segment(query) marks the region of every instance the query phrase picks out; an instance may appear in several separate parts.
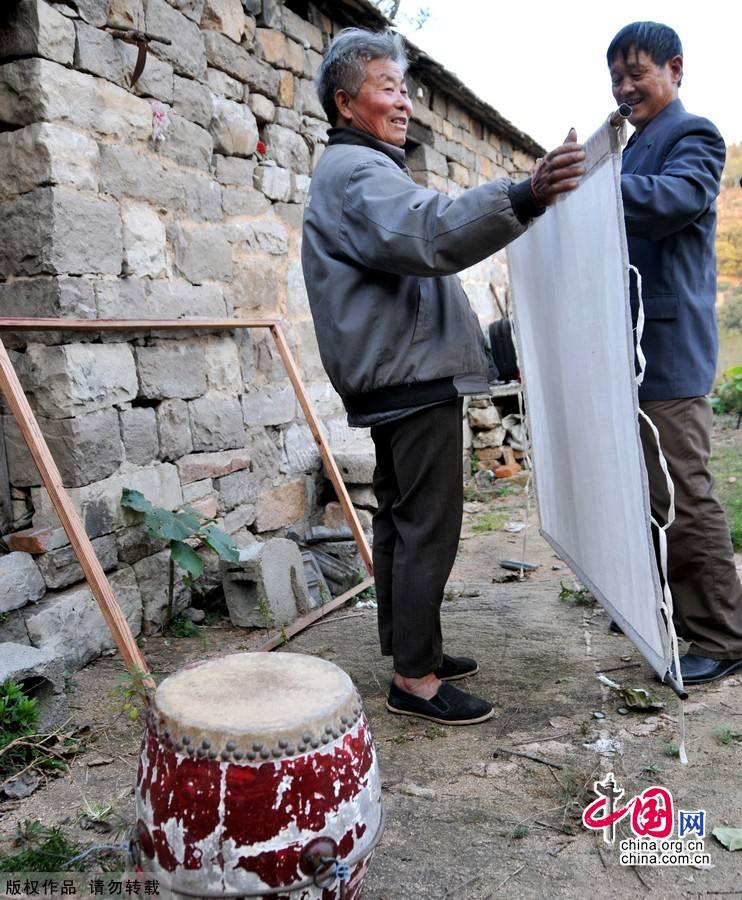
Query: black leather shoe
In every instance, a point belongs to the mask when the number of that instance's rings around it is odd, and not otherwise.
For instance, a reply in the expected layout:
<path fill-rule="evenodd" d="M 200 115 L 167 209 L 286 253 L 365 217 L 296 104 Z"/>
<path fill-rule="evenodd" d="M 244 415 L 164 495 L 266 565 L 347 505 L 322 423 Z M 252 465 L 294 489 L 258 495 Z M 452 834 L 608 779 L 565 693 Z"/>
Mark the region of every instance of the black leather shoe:
<path fill-rule="evenodd" d="M 609 625 L 609 632 L 620 634 L 624 634 L 623 629 L 612 619 Z"/>
<path fill-rule="evenodd" d="M 494 707 L 486 701 L 466 693 L 455 687 L 444 682 L 432 699 L 427 700 L 405 691 L 392 682 L 386 706 L 389 711 L 396 714 L 414 716 L 445 725 L 465 725 L 483 722 L 494 716 Z"/>
<path fill-rule="evenodd" d="M 443 654 L 442 664 L 434 670 L 435 676 L 442 681 L 453 681 L 467 677 L 475 674 L 480 670 L 477 662 L 473 659 L 465 657 L 453 657 Z"/>
<path fill-rule="evenodd" d="M 692 654 L 687 654 L 680 657 L 680 669 L 684 685 L 698 685 L 712 682 L 742 670 L 742 659 L 714 659 Z"/>

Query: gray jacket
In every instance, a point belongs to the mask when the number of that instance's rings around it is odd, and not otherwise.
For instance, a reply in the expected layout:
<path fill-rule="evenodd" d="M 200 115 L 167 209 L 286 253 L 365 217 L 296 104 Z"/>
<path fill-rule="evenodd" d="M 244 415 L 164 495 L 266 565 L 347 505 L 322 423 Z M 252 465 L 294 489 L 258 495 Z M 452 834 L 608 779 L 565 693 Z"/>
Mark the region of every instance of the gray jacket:
<path fill-rule="evenodd" d="M 415 184 L 404 166 L 404 152 L 353 129 L 331 129 L 329 143 L 313 175 L 304 217 L 302 265 L 322 361 L 331 381 L 349 412 L 365 414 L 406 408 L 487 390 L 487 364 L 482 332 L 456 274 L 506 245 L 525 230 L 525 222 L 540 211 L 532 202 L 528 181 L 516 186 L 504 178 L 469 190 L 456 200 Z"/>

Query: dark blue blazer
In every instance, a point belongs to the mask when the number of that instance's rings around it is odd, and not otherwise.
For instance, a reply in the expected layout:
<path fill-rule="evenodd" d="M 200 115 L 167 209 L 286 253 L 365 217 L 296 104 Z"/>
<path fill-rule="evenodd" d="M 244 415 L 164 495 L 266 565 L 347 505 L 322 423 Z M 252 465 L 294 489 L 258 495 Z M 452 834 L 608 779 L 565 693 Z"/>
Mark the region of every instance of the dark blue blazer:
<path fill-rule="evenodd" d="M 725 145 L 716 127 L 709 120 L 687 113 L 679 99 L 663 109 L 638 135 L 633 135 L 623 152 L 621 184 L 630 261 L 641 273 L 645 323 L 642 345 L 647 361 L 644 383 L 639 388 L 639 401 L 673 399 L 702 396 L 712 389 L 719 346 L 715 311 L 716 289 L 716 264 L 715 249 L 716 203 L 725 156 Z M 637 306 L 636 280 L 631 276 L 632 313 L 636 322 Z"/>

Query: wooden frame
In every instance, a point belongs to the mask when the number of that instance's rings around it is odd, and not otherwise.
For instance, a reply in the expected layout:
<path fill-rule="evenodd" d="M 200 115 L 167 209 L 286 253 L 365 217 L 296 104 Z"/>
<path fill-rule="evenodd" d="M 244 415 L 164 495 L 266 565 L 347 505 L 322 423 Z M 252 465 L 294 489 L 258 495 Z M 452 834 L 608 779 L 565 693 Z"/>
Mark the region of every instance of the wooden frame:
<path fill-rule="evenodd" d="M 170 331 L 230 331 L 238 329 L 268 329 L 272 336 L 340 503 L 370 577 L 331 602 L 296 621 L 284 632 L 290 637 L 372 585 L 373 566 L 369 546 L 317 416 L 304 388 L 299 371 L 278 320 L 201 318 L 161 319 L 85 319 L 0 317 L 0 332 L 55 331 L 103 332 Z M 127 668 L 148 672 L 147 666 L 79 517 L 63 485 L 61 477 L 4 345 L 0 339 L 0 387 L 29 449 L 58 516 Z M 263 643 L 258 649 L 268 651 L 283 643 L 283 636 Z"/>

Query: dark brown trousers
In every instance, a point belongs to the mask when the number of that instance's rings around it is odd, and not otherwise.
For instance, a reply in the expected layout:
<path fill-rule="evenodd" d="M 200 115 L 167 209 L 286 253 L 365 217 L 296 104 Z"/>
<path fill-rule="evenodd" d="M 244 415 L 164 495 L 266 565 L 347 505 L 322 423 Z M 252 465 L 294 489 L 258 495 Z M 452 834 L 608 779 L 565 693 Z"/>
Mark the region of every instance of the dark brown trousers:
<path fill-rule="evenodd" d="M 742 586 L 736 571 L 729 531 L 724 512 L 713 493 L 714 482 L 708 468 L 712 414 L 708 401 L 703 397 L 643 402 L 642 408 L 658 429 L 662 448 L 675 488 L 675 520 L 667 532 L 668 554 L 668 578 L 674 605 L 674 617 L 680 634 L 690 642 L 690 653 L 715 659 L 742 658 Z M 651 503 L 654 516 L 663 525 L 666 520 L 668 497 L 665 477 L 660 468 L 655 439 L 645 422 L 640 418 L 640 428 L 649 479 Z"/>
<path fill-rule="evenodd" d="M 462 401 L 456 400 L 419 411 L 395 422 L 370 428 L 376 451 L 376 466 L 373 484 L 378 506 L 373 522 L 373 559 L 378 607 L 378 621 L 382 655 L 393 655 L 395 672 L 407 677 L 421 677 L 433 671 L 443 661 L 440 610 L 445 586 L 456 556 L 462 521 L 463 475 Z"/>

